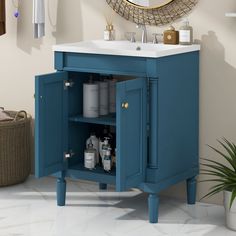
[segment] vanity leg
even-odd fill
[[[196,178],[194,177],[187,179],[186,183],[187,185],[187,203],[191,205],[195,204],[196,202],[196,189],[197,187]]]
[[[65,206],[66,192],[66,183],[65,178],[58,178],[57,181],[57,205],[60,206]]]
[[[158,223],[158,214],[159,200],[159,196],[158,198],[157,194],[149,194],[148,200],[148,204],[149,218],[149,222],[152,223]]]
[[[102,190],[107,190],[107,184],[103,183],[99,183],[99,189]]]

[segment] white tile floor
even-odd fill
[[[51,178],[46,178],[37,180],[31,177],[23,184],[4,188],[0,188],[0,236],[70,236],[91,236],[98,236],[102,235],[111,236],[125,235],[132,236],[154,236],[165,235],[182,236],[186,235],[191,236],[236,236],[236,232],[230,231],[224,227],[224,209],[220,206],[199,203],[194,206],[188,206],[185,202],[164,198],[161,199],[159,213],[160,215],[158,224],[148,224],[147,195],[136,191],[120,193],[114,192],[112,188],[109,191],[99,192],[97,184],[87,182],[67,181],[67,205],[64,207],[56,207],[55,179]]]

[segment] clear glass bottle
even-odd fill
[[[86,143],[86,145],[87,149],[90,143],[91,140],[92,142],[94,149],[96,149],[96,164],[100,163],[99,162],[99,141],[94,132],[92,132],[90,136],[87,140]]]
[[[96,162],[96,150],[93,146],[92,141],[91,139],[88,145],[88,148],[85,150],[84,155],[84,167],[87,169],[91,170],[95,168]]]
[[[110,172],[112,168],[112,163],[111,152],[111,148],[107,148],[109,149],[106,149],[104,157],[103,166],[105,172]]]
[[[189,24],[188,18],[183,21],[183,25],[180,27],[179,32],[179,44],[182,45],[192,45],[193,43],[193,29]]]
[[[101,148],[101,153],[100,153],[102,161],[102,164],[104,164],[104,159],[106,151],[110,148],[109,140],[110,138],[109,137],[105,137],[104,140],[104,141]]]

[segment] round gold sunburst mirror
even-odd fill
[[[106,0],[107,2],[114,11],[126,19],[133,22],[137,24],[153,25],[158,26],[169,24],[182,17],[183,17],[191,11],[196,4],[197,4],[198,0]]]

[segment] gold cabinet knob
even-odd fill
[[[124,109],[128,109],[129,105],[129,103],[128,102],[124,102],[123,104],[122,102],[122,108]]]

